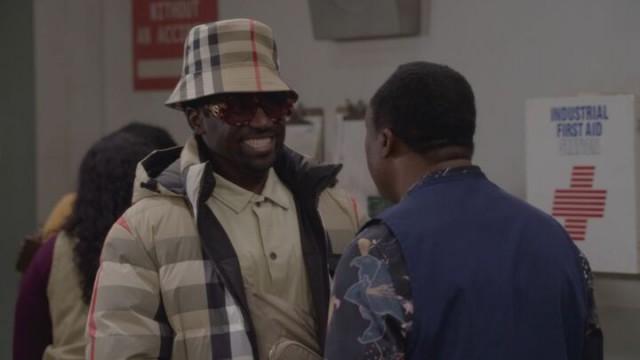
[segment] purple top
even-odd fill
[[[47,287],[52,264],[56,236],[53,236],[44,243],[34,256],[21,281],[15,312],[13,340],[13,360],[41,360],[46,347],[52,343],[52,327],[47,294]]]

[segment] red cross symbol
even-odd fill
[[[595,166],[573,166],[570,187],[566,189],[559,189],[555,190],[552,213],[553,217],[565,218],[565,227],[571,237],[574,241],[585,240],[588,220],[594,218],[603,218],[605,207],[607,190],[599,189],[593,189],[593,184],[595,173]]]

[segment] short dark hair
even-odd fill
[[[428,62],[412,62],[399,66],[396,70],[377,91],[370,102],[375,130],[387,127],[413,151],[422,154],[446,147],[453,146],[461,147],[468,150],[468,158],[473,152],[473,136],[475,132],[475,121],[476,115],[474,95],[471,86],[461,74],[447,66]]]
[[[138,122],[133,122],[119,129],[118,132],[122,132],[130,134],[150,143],[155,149],[163,149],[177,146],[176,142],[168,132],[168,131],[160,127]]]

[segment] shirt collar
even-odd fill
[[[241,212],[251,203],[259,203],[268,200],[286,210],[291,206],[290,198],[287,196],[288,190],[280,180],[273,169],[274,168],[270,168],[268,175],[262,194],[256,194],[237,185],[218,174],[214,172],[214,176],[216,181],[216,185],[212,196],[223,203],[237,213]]]

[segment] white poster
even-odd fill
[[[323,114],[314,115],[307,115],[303,117],[296,122],[287,123],[286,131],[285,144],[290,148],[301,154],[319,161],[322,161],[323,157],[322,155],[323,149],[322,145],[323,137]]]
[[[351,193],[358,203],[359,209],[369,209],[368,198],[371,196],[378,196],[377,190],[368,170],[364,148],[365,134],[365,125],[364,120],[344,120],[339,114],[338,119],[337,149],[335,162],[343,164],[343,168],[338,177],[340,187],[345,189]]]
[[[566,229],[575,243],[587,256],[594,271],[618,273],[640,273],[637,228],[638,212],[637,185],[637,142],[635,98],[630,95],[590,96],[538,99],[528,100],[526,106],[526,151],[527,197],[529,202],[555,217]]]

